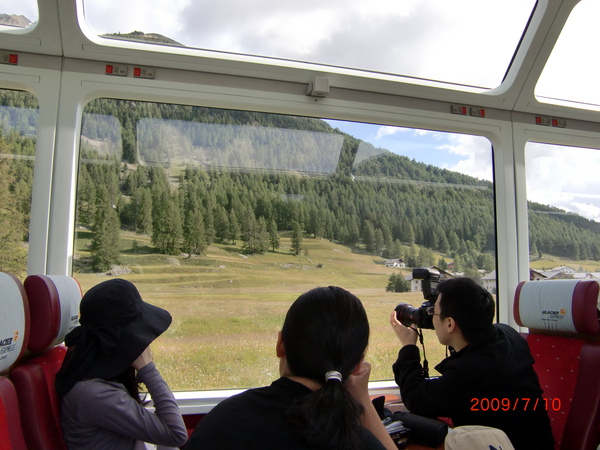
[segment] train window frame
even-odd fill
[[[491,176],[493,179],[493,162],[492,164],[493,154],[494,154],[491,142],[483,136],[477,136],[478,138],[482,138],[488,142],[489,147],[488,151],[489,155],[489,160],[486,166],[490,177]],[[494,184],[492,183],[491,185],[492,199],[490,204],[489,204],[492,211],[493,216],[495,216],[495,205],[493,200],[494,196]],[[242,113],[246,112],[252,114],[257,114],[256,112],[248,111],[242,111],[236,110],[238,111],[231,111],[230,110],[231,114]],[[309,117],[307,118],[297,117],[297,119],[316,120]],[[282,117],[291,117],[288,115],[284,114],[278,116]],[[357,177],[357,181],[355,181],[359,183],[363,182],[359,179],[362,177]],[[493,240],[493,244],[495,248],[496,247],[495,242],[496,238],[494,236]],[[126,103],[127,101],[123,99],[124,100],[113,100],[117,102],[122,101]],[[268,113],[267,114],[263,114],[263,115],[267,116],[271,116],[274,114]],[[86,162],[90,160],[89,157],[86,156],[87,159],[80,161],[84,161]],[[450,185],[450,184],[446,187],[448,188],[452,188],[452,186],[457,187],[454,185]],[[421,131],[425,131],[423,130],[413,130],[415,133]],[[432,183],[431,186],[435,186],[436,185],[440,183]],[[82,126],[82,131],[85,126],[85,120]],[[379,125],[374,125],[374,124],[371,126],[376,127],[382,127]],[[164,104],[164,105],[161,103],[160,105],[165,106],[168,106],[168,104]],[[376,154],[381,153],[381,150],[377,152],[375,152]],[[79,279],[81,280],[82,275],[79,275]],[[382,180],[376,179],[380,181],[375,181],[378,182],[383,182],[381,181]],[[426,185],[423,187],[427,187],[427,183],[423,183]],[[74,239],[74,243],[76,243],[77,239]],[[75,272],[73,276],[78,276]],[[423,300],[418,300],[419,304]],[[494,224],[493,226],[494,230],[496,227]],[[153,103],[149,103],[149,105],[155,104]],[[269,172],[267,170],[267,178]],[[129,107],[124,109],[129,110]],[[296,295],[300,293],[301,292],[297,292]],[[134,103],[138,103],[136,102],[131,102]],[[390,128],[388,127],[383,127],[386,128]],[[367,155],[362,155],[365,156],[369,156]],[[175,105],[173,106],[177,106],[179,105]],[[138,126],[138,130],[139,132],[139,128]],[[331,177],[331,175],[327,176]],[[467,136],[468,138],[468,135],[464,135]],[[360,145],[359,148],[361,148]],[[98,99],[101,100],[103,99]],[[401,129],[396,129],[399,130]],[[83,143],[83,138],[82,141]],[[495,261],[494,264],[495,266]],[[390,352],[393,353],[395,352]],[[212,388],[207,388],[210,389]]]
[[[77,2],[61,2],[59,12],[56,2],[42,2],[45,22],[28,36],[0,34],[4,48],[21,53],[19,66],[2,66],[0,84],[3,88],[22,89],[35,93],[40,101],[40,124],[33,196],[37,206],[32,213],[32,233],[28,273],[70,274],[74,201],[72,187],[78,151],[78,113],[89,99],[100,95],[118,97],[130,95],[136,100],[159,99],[228,108],[235,106],[268,112],[325,116],[341,120],[363,120],[396,126],[412,126],[486,136],[493,144],[497,223],[498,252],[499,320],[512,325],[512,298],[517,282],[528,279],[529,273],[524,143],[529,140],[557,145],[600,148],[597,112],[562,104],[553,105],[536,100],[533,89],[547,57],[568,11],[577,4],[577,0],[540,0],[531,32],[524,36],[524,44],[509,72],[502,87],[483,96],[449,91],[448,87],[431,84],[427,87],[410,85],[411,81],[395,78],[387,83],[379,83],[363,75],[348,72],[346,78],[333,73],[333,96],[325,99],[306,98],[306,84],[317,74],[332,75],[321,67],[295,65],[293,71],[241,58],[234,65],[210,55],[170,55],[154,47],[152,52],[101,46],[96,38],[83,38],[75,19]],[[105,75],[105,64],[117,61],[132,65],[146,63],[160,69],[160,76],[154,82],[111,79]],[[210,410],[210,405],[238,391],[176,392],[187,413]],[[486,118],[450,116],[450,106],[457,105],[478,105],[486,108]],[[394,383],[370,382],[372,393],[399,394]],[[566,128],[536,125],[536,120],[556,118],[566,121]],[[223,80],[232,75],[238,77],[239,85],[226,84]]]
[[[515,244],[519,281],[529,280],[531,276],[530,269],[529,211],[528,204],[526,162],[526,148],[529,142],[538,144],[568,148],[577,148],[593,150],[600,149],[600,135],[597,130],[597,126],[593,122],[575,121],[569,121],[571,129],[568,133],[560,128],[553,128],[541,127],[535,124],[535,118],[522,113],[514,113],[513,118],[513,134],[514,138],[513,147],[516,196],[515,210],[516,218],[516,231],[519,238]],[[517,326],[513,320],[512,325]]]

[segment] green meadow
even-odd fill
[[[170,329],[152,345],[155,361],[173,390],[189,390],[243,388],[268,384],[278,377],[278,359],[275,354],[276,339],[288,308],[298,295],[317,286],[337,285],[346,288],[361,299],[367,311],[371,327],[370,344],[366,358],[373,366],[371,380],[393,379],[391,367],[397,355],[399,344],[389,324],[390,314],[399,302],[409,302],[418,307],[422,301],[421,293],[390,293],[385,290],[389,276],[399,270],[384,267],[383,258],[354,253],[349,248],[324,240],[304,239],[302,255],[295,256],[290,253],[290,238],[284,235],[279,249],[259,255],[245,255],[240,246],[212,244],[202,257],[176,257],[150,253],[149,238],[133,234],[121,236],[122,266],[133,271],[118,276],[134,282],[145,300],[168,310],[174,318]],[[433,330],[425,330],[425,341],[431,368],[444,357],[444,348],[438,344]],[[110,276],[86,272],[75,264],[74,275],[85,291]],[[77,242],[78,250],[76,259],[86,255],[87,233],[79,232]]]

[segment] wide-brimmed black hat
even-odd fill
[[[125,372],[150,343],[165,331],[172,322],[171,315],[165,310],[144,302],[133,283],[122,279],[111,279],[94,286],[85,293],[80,304],[80,325],[71,331],[65,338],[65,344],[70,348],[62,368],[57,377],[57,387],[64,396],[78,380],[93,378],[111,379]]]

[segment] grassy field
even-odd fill
[[[353,253],[347,248],[324,240],[305,239],[303,243],[309,254],[291,255],[289,238],[283,237],[279,251],[250,256],[244,255],[240,247],[212,245],[205,256],[195,258],[171,257],[155,254],[136,254],[133,250],[135,238],[138,251],[149,244],[146,239],[126,234],[122,240],[122,265],[134,271],[120,276],[135,283],[146,301],[169,310],[173,317],[172,326],[152,346],[156,362],[173,390],[225,389],[265,385],[278,377],[278,360],[275,354],[275,342],[286,312],[298,295],[317,286],[338,285],[351,291],[363,301],[368,314],[372,332],[367,357],[373,366],[372,380],[393,378],[391,367],[397,355],[399,344],[389,324],[389,316],[398,302],[409,302],[418,307],[422,301],[421,293],[390,293],[385,291],[389,275],[399,270],[384,267],[383,258]],[[444,357],[444,348],[438,344],[433,331],[424,330],[428,357],[431,368]],[[74,276],[80,283],[84,291],[109,277],[104,275],[74,271]],[[86,256],[87,235],[80,232],[77,240],[78,254]]]

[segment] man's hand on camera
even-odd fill
[[[398,321],[395,313],[397,312],[393,311],[390,318],[390,323],[393,330],[403,346],[408,345],[416,345],[418,337],[417,331],[414,325],[407,327]]]

